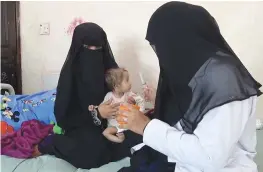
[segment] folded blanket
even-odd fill
[[[1,154],[17,158],[29,158],[31,157],[34,150],[34,146],[36,145],[43,139],[50,134],[53,134],[53,125],[48,125],[44,124],[39,121],[34,119],[35,120],[31,120],[23,122],[21,127],[19,130],[12,133],[7,134],[1,137]]]

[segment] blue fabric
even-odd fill
[[[30,95],[15,95],[5,96],[1,95],[1,121],[6,121],[9,125],[13,126],[14,130],[18,130],[21,126],[22,123],[29,120],[36,119],[46,124],[50,124],[52,122],[56,122],[56,120],[54,114],[54,104],[56,96],[56,89],[52,89],[54,90],[45,91],[37,93]]]

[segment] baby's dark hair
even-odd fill
[[[112,91],[116,88],[115,87],[121,84],[124,78],[124,72],[127,72],[127,70],[123,68],[112,68],[108,70],[107,70],[105,74],[105,77],[106,83],[109,89]]]

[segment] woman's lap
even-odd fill
[[[84,169],[94,168],[98,167],[107,163],[110,161],[110,155],[109,142],[101,136],[101,134],[96,133],[85,130],[85,128],[81,128],[67,134],[65,135],[52,135],[48,144],[45,143],[45,139],[40,145],[40,151],[41,153],[54,155],[59,158],[63,159],[67,161],[73,165],[78,168],[86,168]]]
[[[130,160],[130,167],[124,167],[117,172],[130,172],[134,171],[139,172],[161,172],[159,171],[166,172],[173,172],[175,168],[175,163],[169,163],[166,156],[151,148],[147,146],[144,146],[139,150],[135,152],[132,156]]]
[[[102,134],[102,133],[97,130],[91,130],[87,128],[79,128],[65,135],[54,135],[47,139],[50,145],[51,146],[41,146],[41,144],[46,144],[44,140],[40,145],[40,151],[43,153],[54,155],[59,158],[63,159],[67,161],[73,165],[78,168],[82,168],[86,169],[95,168],[99,167],[110,162],[117,161],[131,155],[130,154],[130,148],[135,145],[142,142],[142,137],[129,131],[125,133],[126,138],[124,142],[120,144],[114,143],[109,142]]]
[[[126,157],[130,157],[131,155],[131,151],[130,151],[132,147],[140,143],[142,143],[142,136],[134,133],[130,131],[126,131],[124,132],[125,136],[125,139],[123,143],[119,144],[111,144],[113,145],[112,152],[112,156],[111,161],[117,161],[122,159]]]

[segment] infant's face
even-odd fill
[[[129,77],[129,73],[126,71],[125,71],[122,83],[121,84],[121,91],[123,92],[127,92],[131,90],[131,83]]]

